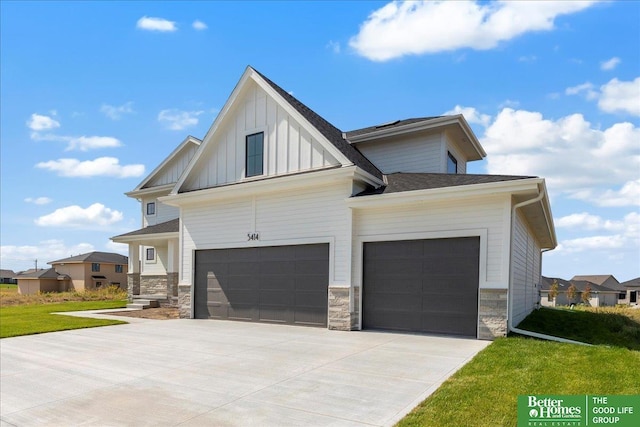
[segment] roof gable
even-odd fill
[[[343,138],[340,131],[274,83],[252,68],[248,67],[204,138],[202,146],[172,192],[174,194],[224,185],[327,168],[355,165],[379,179],[382,173]],[[260,132],[264,133],[264,173],[258,177],[245,178],[245,136]]]
[[[187,136],[144,180],[132,191],[126,194],[134,197],[138,192],[156,187],[177,183],[182,173],[186,170],[189,163],[194,156],[202,141],[192,136]]]
[[[128,257],[115,253],[94,251],[89,253],[82,254],[54,261],[48,262],[51,265],[65,263],[103,263],[124,264],[128,264]]]

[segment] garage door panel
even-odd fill
[[[196,252],[194,304],[196,317],[271,322],[320,326],[326,326],[327,318],[327,292],[329,280],[329,244],[324,244],[291,246],[229,249],[200,250]]]
[[[363,315],[363,327],[467,335],[475,336],[477,327],[478,278],[479,264],[479,237],[437,239],[408,241],[372,242],[364,244]]]

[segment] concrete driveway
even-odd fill
[[[342,332],[313,328],[208,320],[154,320],[125,318],[130,324],[3,339],[0,343],[0,426],[64,425],[137,426],[391,426],[436,389],[448,377],[489,343],[485,341],[434,336],[378,332]]]

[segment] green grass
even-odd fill
[[[127,302],[123,300],[110,301],[78,301],[50,304],[38,304],[9,306],[0,308],[0,338],[10,337],[65,330],[122,324],[127,322],[113,320],[83,318],[53,314],[51,312],[59,312],[119,308],[124,307]]]
[[[519,327],[532,326],[536,331],[604,345],[584,346],[537,340],[518,336],[498,339],[481,352],[408,415],[397,424],[401,427],[414,426],[513,426],[517,424],[517,396],[528,394],[640,394],[640,384],[635,367],[640,366],[640,338],[638,334],[637,311],[623,310],[600,313],[546,309],[532,313]]]

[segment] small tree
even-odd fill
[[[559,286],[557,280],[554,279],[553,283],[551,284],[550,289],[548,295],[550,299],[551,300],[555,300],[559,292]]]
[[[582,303],[588,304],[591,296],[591,289],[590,285],[587,285],[582,293],[581,298],[581,300],[584,302]]]
[[[570,283],[572,284],[568,287],[566,292],[567,296],[568,299],[570,303],[576,298],[577,294],[577,289],[575,285],[576,284]]]

